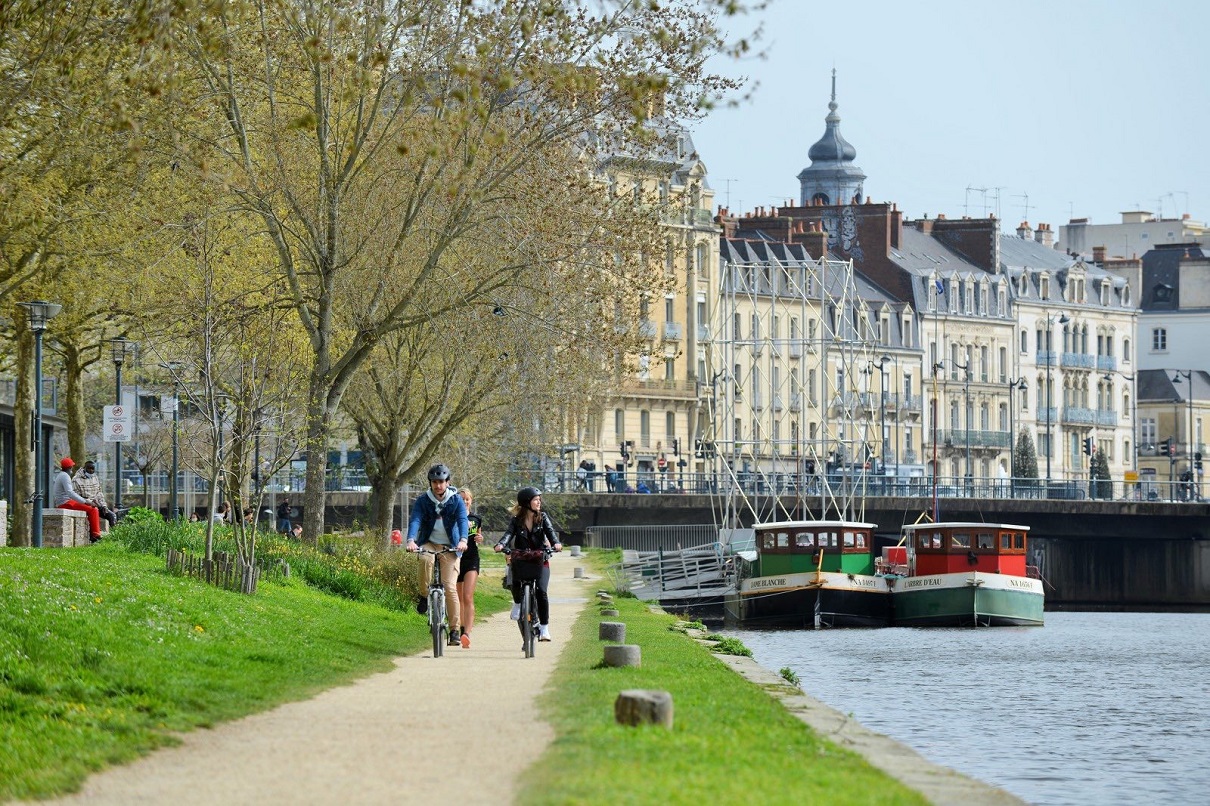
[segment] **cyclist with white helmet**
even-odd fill
[[[550,573],[547,551],[560,551],[562,547],[549,516],[541,510],[541,491],[533,487],[525,487],[518,491],[516,504],[508,510],[512,518],[500,541],[493,547],[496,552],[508,550],[510,554],[513,605],[512,618],[519,619],[522,579],[537,579],[536,596],[540,627],[539,641],[550,641],[548,588]]]
[[[445,592],[449,625],[449,645],[459,645],[460,611],[456,585],[459,574],[460,553],[467,549],[468,520],[466,507],[456,489],[450,484],[451,472],[443,463],[430,468],[427,475],[431,489],[416,499],[412,507],[408,527],[406,549],[412,552],[420,552],[420,569],[418,579],[418,589],[421,593],[418,599],[417,612],[424,614],[427,609],[427,599],[424,593],[428,588],[435,556],[441,564],[441,578]],[[456,553],[439,553],[445,549],[453,549]],[[430,543],[428,550],[420,548]]]

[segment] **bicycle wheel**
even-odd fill
[[[534,609],[534,604],[532,586],[527,584],[523,586],[521,609],[521,617],[524,657],[529,658],[534,657],[535,645],[535,635],[536,613]]]
[[[430,629],[432,637],[433,653],[434,658],[442,657],[445,645],[445,633],[444,592],[439,589],[430,591],[429,602]]]

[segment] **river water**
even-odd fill
[[[1034,804],[1210,804],[1210,614],[1048,612],[1044,628],[827,630],[723,631],[742,640],[762,666],[776,672],[787,666],[799,676],[804,691],[871,728],[908,745],[932,761],[994,784]]]

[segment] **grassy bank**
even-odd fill
[[[393,598],[351,581],[360,573],[346,551],[310,558],[310,577],[346,593],[338,596],[307,583],[301,574],[283,582],[261,583],[256,596],[245,596],[165,573],[161,557],[127,550],[119,540],[108,540],[84,550],[0,549],[0,748],[0,801],[69,792],[91,771],[131,759],[158,746],[175,742],[174,733],[261,711],[390,666],[390,657],[422,650],[429,642],[425,620],[409,608],[396,611],[374,601],[353,601],[345,595],[360,592],[368,599]],[[480,596],[483,616],[507,606],[499,587]],[[331,573],[317,570],[326,557]]]
[[[731,672],[709,649],[676,628],[680,622],[632,598],[617,598],[613,604],[621,615],[603,617],[597,602],[591,602],[570,634],[551,687],[542,700],[544,713],[558,731],[554,746],[523,777],[523,804],[665,803],[774,803],[923,804],[926,799],[866,763],[862,758],[823,739],[789,713],[764,690]],[[658,689],[672,693],[675,715],[674,729],[622,727],[613,720],[613,702],[624,689]],[[601,620],[626,623],[626,643],[640,645],[642,656],[640,668],[603,668],[598,629]]]

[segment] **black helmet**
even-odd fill
[[[427,475],[429,481],[449,481],[451,477],[451,473],[448,467],[443,464],[437,464],[430,468]]]
[[[536,488],[531,486],[520,489],[517,494],[517,503],[523,509],[528,509],[530,504],[534,498],[542,496],[542,492]]]

